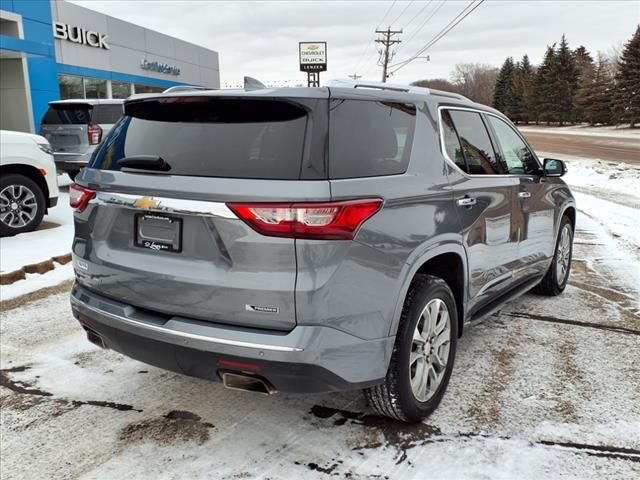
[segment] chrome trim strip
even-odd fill
[[[141,211],[149,211],[165,213],[183,214],[205,216],[232,219],[239,218],[229,209],[225,203],[193,200],[189,200],[165,197],[146,196],[98,191],[93,199],[90,200],[89,204],[93,204],[135,209]],[[146,198],[151,202],[158,202],[154,205],[146,208],[135,204],[135,202],[143,199]]]
[[[461,174],[467,178],[498,178],[513,177],[520,178],[524,177],[533,178],[539,177],[533,174],[469,174],[460,169],[460,168],[448,155],[445,144],[442,116],[442,110],[460,110],[493,116],[504,121],[504,118],[492,112],[474,108],[443,105],[438,107],[439,135],[441,151],[446,161],[456,169]],[[508,122],[507,124],[520,138],[530,150],[541,171],[542,169],[539,158],[533,149],[519,132],[511,127]]]
[[[63,152],[53,151],[54,158],[56,156],[84,156],[88,153],[81,153],[67,152]]]
[[[166,328],[123,317],[106,311],[100,310],[95,307],[79,301],[75,297],[71,296],[71,301],[81,308],[85,308],[97,314],[106,316],[121,322],[134,326],[158,332],[169,335],[203,341],[216,344],[262,350],[284,352],[301,352],[305,349],[298,347],[292,347],[277,345],[271,345],[240,341],[205,336]]]

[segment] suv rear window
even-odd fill
[[[122,117],[123,113],[123,104],[100,104],[94,106],[93,113],[93,122],[99,124],[114,124]]]
[[[42,124],[56,124],[54,125],[66,124],[85,125],[91,123],[92,111],[92,106],[85,104],[57,104],[49,107],[42,120]]]
[[[116,124],[95,154],[90,164],[91,168],[119,170],[118,160],[124,157],[139,155],[159,156],[171,166],[169,173],[173,175],[262,179],[279,179],[288,180],[301,178],[308,119],[311,114],[311,108],[316,101],[291,101],[284,99],[233,99],[214,97],[167,97],[128,102],[125,107],[125,116]]]
[[[330,178],[337,179],[378,176],[400,174],[406,171],[410,157],[415,125],[416,107],[410,104],[360,100],[335,100],[330,101]]]

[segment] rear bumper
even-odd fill
[[[91,157],[92,151],[83,154],[73,153],[54,153],[54,160],[57,170],[66,171],[64,172],[73,171],[77,171],[85,167]]]
[[[118,302],[96,294],[75,283],[70,296],[73,315],[86,327],[99,334],[107,347],[133,358],[158,367],[192,376],[212,380],[220,380],[221,373],[235,370],[218,366],[219,359],[255,365],[260,369],[254,372],[265,378],[279,391],[303,393],[358,389],[381,383],[385,377],[394,342],[393,337],[371,340],[365,340],[329,327],[317,326],[298,326],[288,333],[228,326],[151,312]]]

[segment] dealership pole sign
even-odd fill
[[[307,72],[308,76],[308,86],[319,86],[319,73],[327,70],[327,46],[326,42],[299,42],[299,57],[300,71]]]

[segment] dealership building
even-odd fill
[[[36,132],[50,101],[73,98],[125,98],[134,93],[158,92],[175,85],[195,85],[220,89],[219,58],[215,51],[60,0],[0,0],[0,129]]]

